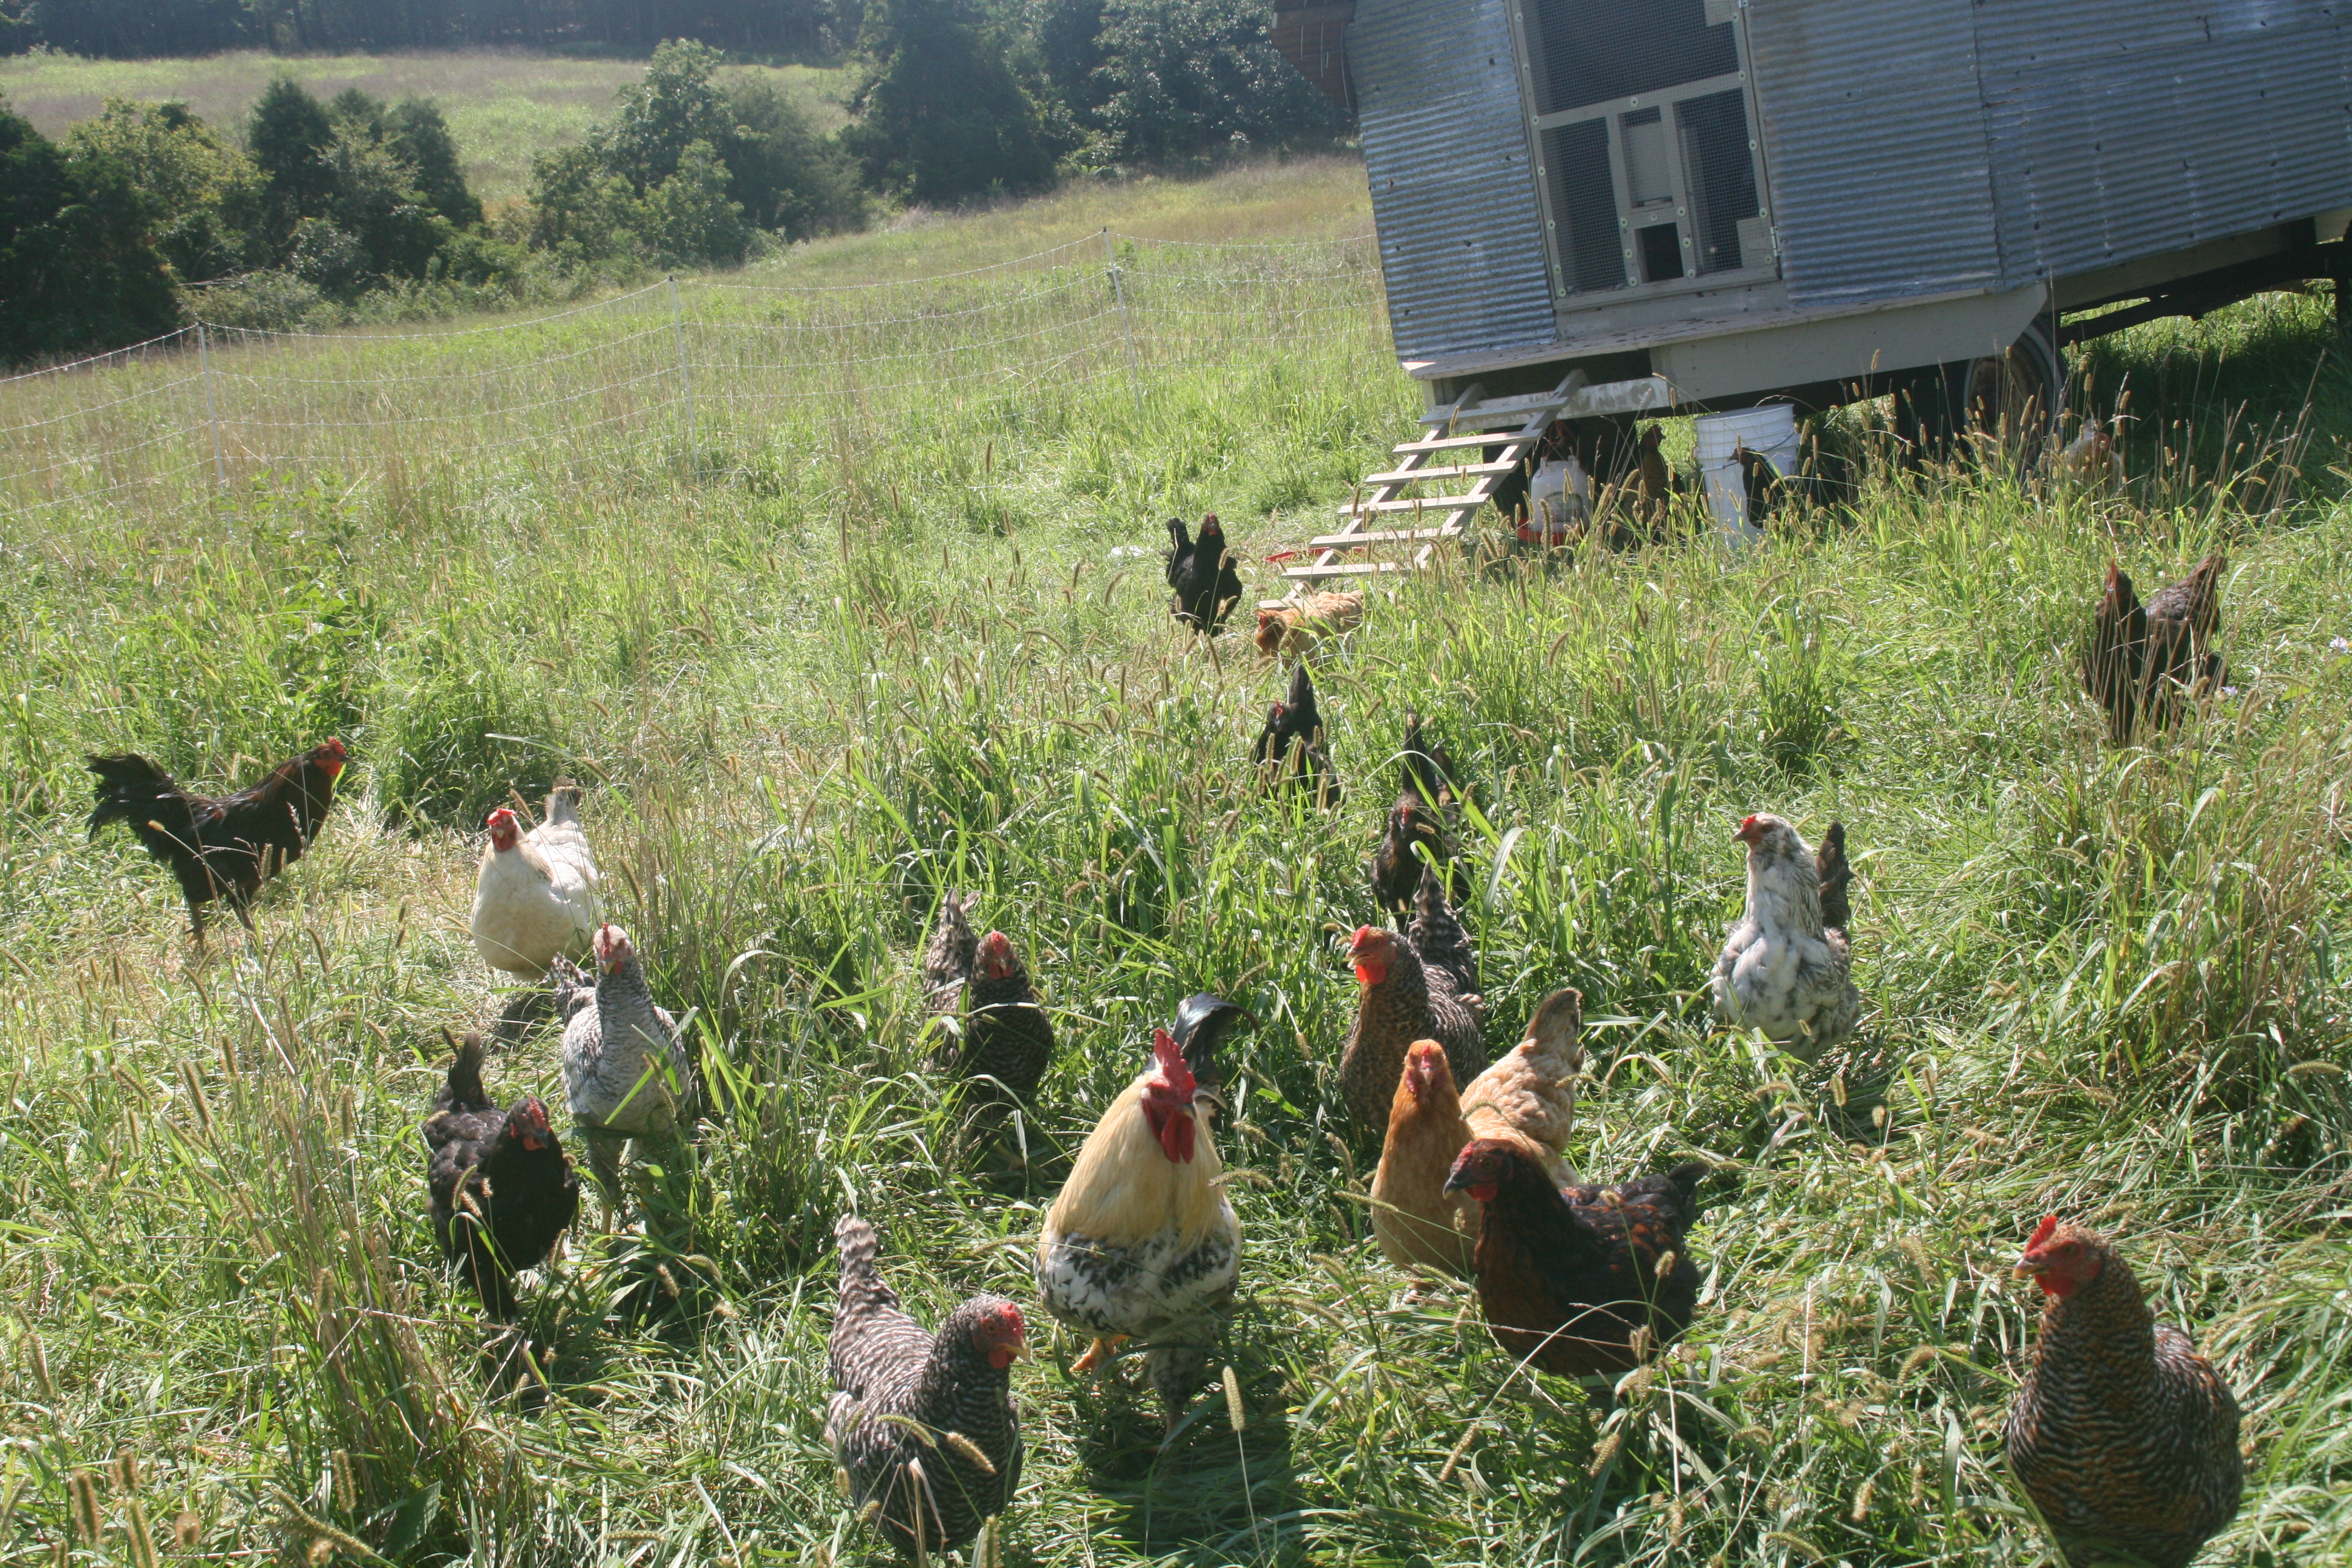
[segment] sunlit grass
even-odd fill
[[[576,317],[509,338],[230,345],[229,500],[211,501],[205,422],[160,422],[195,474],[108,495],[16,478],[1,619],[0,1283],[17,1304],[0,1530],[18,1560],[131,1558],[131,1503],[159,1540],[184,1511],[205,1551],[299,1552],[344,1531],[396,1562],[863,1561],[822,1445],[831,1216],[853,1201],[881,1227],[885,1272],[928,1319],[980,1289],[1031,1302],[1024,1258],[1065,1161],[1181,996],[1206,986],[1251,1002],[1224,1142],[1248,1244],[1230,1350],[1248,1423],[1236,1436],[1209,1387],[1167,1456],[1147,1400],[1071,1378],[1062,1339],[1015,1374],[1032,1454],[1003,1542],[1008,1562],[1968,1563],[2048,1561],[2000,1465],[1998,1431],[2032,1307],[2005,1270],[2032,1220],[2053,1206],[2114,1228],[2163,1306],[2214,1352],[2248,1411],[2249,1502],[2211,1561],[2329,1562],[2352,1552],[2352,1256],[2342,1233],[2352,1054],[2336,933],[2345,909],[2352,525],[2324,474],[2350,420],[2322,303],[2284,298],[2114,344],[2107,369],[2208,355],[2172,416],[2290,423],[2320,362],[2303,479],[2255,505],[2198,483],[2090,497],[1983,478],[1874,478],[1858,510],[1728,562],[1708,542],[1388,584],[1317,672],[1345,797],[1331,814],[1254,787],[1247,748],[1283,675],[1236,639],[1191,644],[1166,620],[1159,519],[1219,510],[1258,590],[1412,420],[1412,390],[1381,354],[1375,280],[1341,252],[1132,256],[1138,378],[1079,260],[911,291],[921,311],[688,289],[688,353],[709,359],[689,446],[681,399],[611,389],[677,349],[662,294],[638,349]],[[1583,989],[1593,1055],[1572,1160],[1611,1176],[1701,1153],[1721,1165],[1696,1244],[1711,1282],[1694,1331],[1610,1410],[1497,1352],[1463,1292],[1414,1298],[1368,1242],[1369,1149],[1347,1142],[1334,1078],[1354,991],[1333,934],[1375,916],[1365,874],[1406,709],[1434,715],[1475,789],[1469,908],[1497,1046],[1554,985]],[[463,931],[482,806],[564,772],[591,786],[583,816],[662,998],[703,1030],[733,1114],[650,1187],[646,1236],[584,1235],[526,1298],[524,1331],[556,1352],[544,1398],[486,1359],[474,1303],[433,1261],[415,1127],[439,1076],[443,1036],[498,1005]],[[168,880],[118,834],[85,841],[83,752],[135,745],[211,787],[334,731],[355,757],[326,838],[200,962]],[[1734,822],[1762,807],[1851,832],[1864,1031],[1814,1075],[1707,1025],[1704,977],[1741,885]],[[910,968],[938,889],[958,886],[1024,948],[1063,1041],[1021,1169],[952,1166],[947,1087],[923,1068]],[[2111,553],[2147,584],[2229,548],[2224,641],[2235,691],[2149,749],[2112,752],[2075,687],[2071,646]],[[1264,237],[1281,180],[1305,181],[1299,229],[1321,239],[1346,200],[1328,167],[1097,193],[793,256],[819,281],[1006,260],[1100,226]],[[110,430],[92,404],[189,374],[184,355],[58,391],[12,384],[4,418]],[[556,1088],[546,1035],[490,1063],[493,1093]],[[840,374],[783,368],[807,342],[856,342]],[[515,413],[530,392],[621,416]],[[359,414],[438,422],[332,435]]]

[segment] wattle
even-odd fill
[[[1355,965],[1355,973],[1360,983],[1369,986],[1375,986],[1384,983],[1388,967],[1384,964],[1360,963]]]

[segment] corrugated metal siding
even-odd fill
[[[2186,247],[2352,204],[2352,35],[2344,4],[2315,0],[2080,0],[2053,9],[2045,0],[1981,0],[1976,15],[2005,278],[2075,273]]]
[[[1969,0],[1751,0],[1748,9],[1751,70],[1765,141],[1772,216],[1782,247],[1782,273],[1792,302],[1802,306],[1849,304],[1992,286],[2001,276]]]
[[[1360,123],[1397,352],[1407,359],[1544,344],[1556,335],[1538,205],[1527,144],[1504,0],[1363,0],[1349,30],[1349,64],[1358,92]]]

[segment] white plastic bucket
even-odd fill
[[[1706,486],[1709,509],[1728,543],[1736,547],[1760,538],[1760,531],[1748,516],[1747,485],[1736,454],[1741,447],[1765,458],[1780,475],[1792,477],[1798,474],[1801,452],[1794,406],[1781,402],[1728,413],[1700,416],[1695,419],[1696,458]]]

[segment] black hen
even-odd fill
[[[1397,914],[1412,905],[1423,865],[1413,847],[1421,845],[1435,866],[1449,867],[1454,855],[1445,831],[1445,814],[1458,800],[1457,771],[1442,742],[1425,735],[1419,715],[1408,713],[1402,749],[1401,791],[1391,809],[1373,860],[1371,879],[1375,899],[1383,910]]]
[[[1025,1323],[1015,1303],[992,1294],[973,1297],[954,1309],[934,1337],[908,1315],[875,1268],[877,1239],[870,1223],[845,1215],[835,1226],[843,1270],[827,1365],[834,1389],[826,1426],[826,1439],[847,1479],[852,1501],[890,1543],[919,1561],[960,1548],[973,1539],[986,1519],[1001,1513],[1018,1489],[1024,1449],[1009,1387],[1009,1367],[1024,1353]]]
[[[1687,1232],[1700,1213],[1696,1189],[1708,1169],[1697,1162],[1612,1186],[1554,1187],[1545,1168],[1511,1142],[1480,1138],[1459,1154],[1444,1190],[1468,1193],[1484,1205],[1474,1265],[1489,1330],[1506,1353],[1568,1377],[1622,1373],[1685,1329],[1695,1312],[1701,1277],[1687,1249]]]
[[[1243,590],[1233,555],[1215,514],[1204,514],[1197,540],[1189,537],[1183,520],[1171,517],[1167,523],[1171,544],[1166,562],[1166,579],[1172,591],[1171,614],[1194,630],[1212,636],[1222,630],[1223,620]]]
[[[2143,721],[2154,729],[2165,729],[2178,718],[2189,694],[2221,686],[2227,679],[2223,660],[2210,646],[2219,631],[2221,579],[2227,563],[2216,552],[2203,559],[2189,576],[2158,593],[2142,605],[2128,576],[2112,563],[2082,660],[2084,687],[2108,714],[2110,738],[2118,745],[2129,743]]]
[[[1323,748],[1323,730],[1314,682],[1303,661],[1294,671],[1286,700],[1270,703],[1267,719],[1254,748],[1254,758],[1264,767],[1270,767],[1277,778],[1312,793],[1318,805],[1328,805],[1338,794]]]
[[[490,1312],[504,1317],[514,1310],[514,1272],[544,1264],[561,1233],[573,1222],[578,1208],[579,1181],[551,1127],[542,1101],[527,1096],[504,1111],[488,1100],[479,1075],[485,1050],[480,1035],[468,1034],[457,1054],[424,1128],[434,1229],[446,1257],[457,1263]]]
[[[249,907],[263,883],[306,852],[331,803],[335,782],[347,759],[341,742],[331,738],[300,757],[280,763],[257,784],[225,797],[205,797],[185,790],[141,754],[89,755],[86,765],[97,775],[96,804],[88,823],[91,837],[110,822],[122,821],[153,858],[173,868],[187,905],[196,942],[203,943],[205,904],[221,899],[250,929]]]

